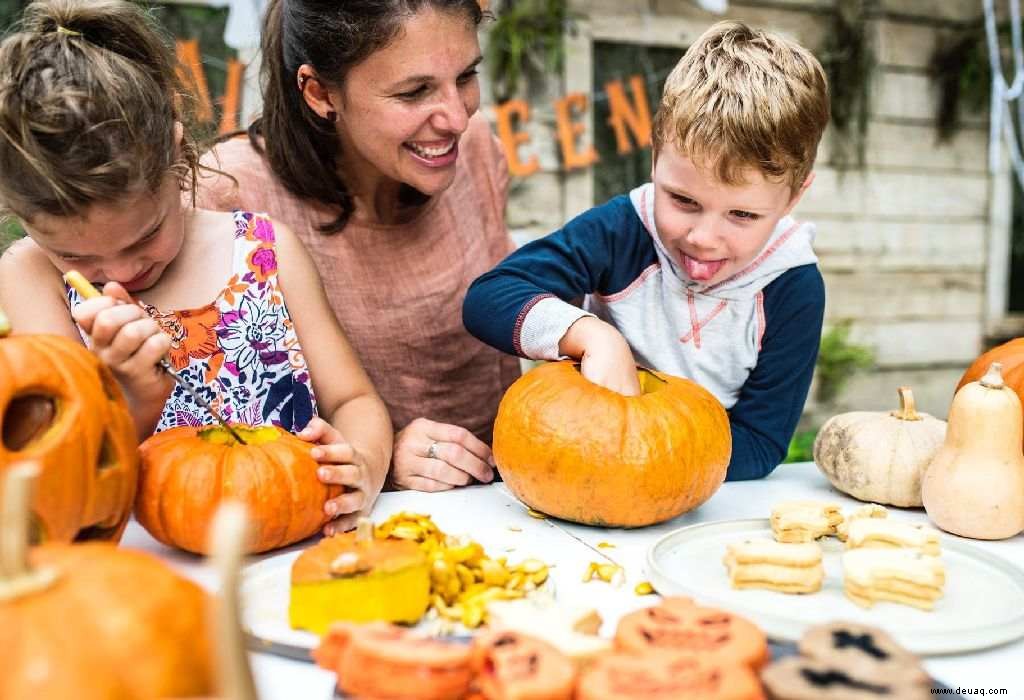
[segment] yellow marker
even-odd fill
[[[91,299],[101,296],[101,293],[95,287],[95,286],[76,270],[70,270],[64,276],[65,281],[85,299]]]

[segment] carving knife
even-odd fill
[[[159,368],[167,374],[190,395],[192,399],[206,411],[239,443],[245,445],[245,441],[221,416],[191,385],[172,368],[166,359],[162,359],[158,364]],[[102,295],[85,277],[75,270],[70,270],[64,276],[65,281],[72,287],[85,299],[90,299]]]

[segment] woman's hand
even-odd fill
[[[318,445],[311,450],[311,456],[321,465],[316,472],[319,479],[323,484],[344,486],[344,493],[324,503],[324,512],[335,520],[324,526],[324,534],[328,536],[355,528],[358,519],[369,514],[383,486],[383,478],[375,478],[375,474],[387,473],[383,467],[374,469],[365,455],[344,439],[341,433],[329,423],[315,416],[296,437]]]
[[[396,435],[392,465],[391,480],[397,488],[431,492],[446,490],[470,484],[474,480],[484,483],[490,483],[494,477],[494,464],[490,448],[466,429],[455,425],[436,422],[421,417],[414,420]]]
[[[559,351],[564,355],[580,359],[582,375],[591,382],[627,396],[638,396],[641,392],[635,361],[628,343],[620,332],[609,324],[593,317],[583,317],[576,321],[569,329],[560,341]]]
[[[112,371],[124,389],[130,403],[141,404],[157,402],[161,408],[170,391],[173,380],[157,366],[171,348],[171,339],[147,313],[134,302],[126,290],[117,282],[108,282],[104,287],[102,296],[83,301],[72,310],[72,317],[89,336],[91,349]]]

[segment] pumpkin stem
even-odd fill
[[[31,516],[31,504],[33,488],[40,470],[38,463],[24,462],[8,468],[4,479],[2,508],[0,506],[0,601],[16,598],[46,588],[56,579],[56,573],[50,569],[33,570],[28,559],[29,528]]]
[[[11,326],[8,318],[4,313],[2,309],[0,309],[0,337],[5,337],[9,335],[11,331]]]
[[[225,700],[257,700],[257,695],[248,660],[241,624],[239,593],[239,582],[241,565],[249,533],[248,521],[245,506],[237,502],[227,501],[219,507],[212,525],[209,550],[221,584],[213,614],[213,634],[216,640],[216,655],[218,663],[221,697]]]
[[[998,362],[993,362],[979,382],[982,386],[992,389],[1002,389],[1005,385],[1002,375],[1002,364]]]
[[[901,420],[912,421],[919,421],[924,419],[917,413],[915,402],[911,388],[907,386],[902,386],[897,389],[900,405],[900,409],[889,412],[891,415]]]

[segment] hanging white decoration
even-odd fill
[[[991,173],[997,173],[1001,166],[1001,147],[1004,141],[1019,184],[1024,189],[1024,158],[1021,153],[1017,130],[1024,125],[1024,100],[1020,99],[1024,91],[1024,43],[1022,39],[1020,0],[1009,0],[1012,56],[1014,73],[1012,84],[1007,82],[1003,72],[994,4],[994,0],[984,0],[985,25],[992,79],[990,118],[989,165]],[[1010,106],[1012,102],[1016,105],[1017,117],[1015,122]]]

